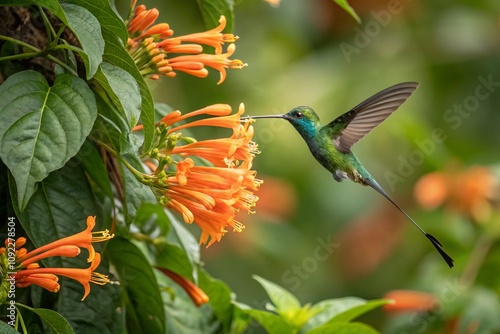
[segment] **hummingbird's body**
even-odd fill
[[[319,163],[331,173],[336,181],[341,181],[346,178],[366,186],[370,186],[385,197],[401,211],[430,241],[450,267],[453,267],[453,259],[443,251],[442,246],[436,238],[426,232],[394,202],[363,166],[351,151],[351,147],[359,141],[375,127],[382,122],[404,102],[417,87],[418,83],[408,82],[392,86],[374,95],[326,125],[321,125],[319,118],[312,108],[305,106],[296,107],[286,114],[280,115],[255,116],[250,118],[282,118],[288,120],[300,134],[307,144],[312,154]]]

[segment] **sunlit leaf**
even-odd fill
[[[334,324],[328,324],[317,328],[306,333],[309,334],[321,334],[325,333],[346,334],[377,334],[378,332],[371,327],[367,325],[359,323],[336,323]]]
[[[263,287],[266,291],[274,305],[276,306],[276,310],[278,313],[283,314],[294,312],[300,309],[301,307],[300,303],[296,297],[286,290],[280,286],[276,284],[262,278],[258,276],[254,275],[253,278],[259,282]]]

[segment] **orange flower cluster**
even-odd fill
[[[33,284],[40,286],[52,292],[57,292],[60,288],[58,281],[58,276],[64,276],[78,281],[84,288],[84,294],[82,302],[90,292],[90,282],[101,285],[112,283],[106,275],[94,272],[99,265],[101,260],[100,254],[96,253],[92,245],[93,242],[100,242],[108,240],[113,237],[108,230],[96,232],[91,232],[95,225],[95,217],[89,216],[87,219],[87,228],[82,232],[60,239],[29,252],[25,248],[21,248],[26,242],[26,238],[22,237],[15,240],[15,265],[8,262],[6,248],[0,248],[0,262],[2,267],[10,269],[2,271],[11,273],[9,279],[14,279],[17,287],[23,288]],[[46,258],[55,256],[70,257],[77,257],[80,253],[80,248],[86,248],[89,253],[88,262],[92,262],[88,269],[67,268],[40,268],[38,261]]]
[[[153,79],[158,79],[160,75],[172,77],[176,75],[177,70],[195,76],[203,78],[209,74],[206,67],[210,67],[220,72],[220,78],[218,85],[226,79],[226,68],[235,69],[240,69],[246,66],[240,59],[228,59],[235,53],[235,41],[239,38],[231,34],[222,33],[226,26],[226,18],[221,16],[217,27],[208,31],[176,37],[172,37],[174,32],[166,22],[153,25],[160,12],[155,8],[147,10],[144,4],[136,7],[133,15],[128,24],[129,37],[127,47],[143,76],[148,76]],[[215,54],[204,54],[202,45],[206,45],[214,48]],[[222,46],[226,43],[230,43],[225,53]],[[178,54],[172,58],[171,54]]]
[[[256,178],[256,172],[251,169],[253,159],[258,152],[257,146],[252,140],[254,131],[249,121],[241,123],[240,117],[245,111],[242,103],[237,113],[230,116],[231,106],[224,104],[217,104],[183,115],[178,111],[170,112],[156,125],[164,131],[164,135],[159,136],[162,142],[156,145],[155,156],[159,163],[153,167],[154,171],[152,175],[154,179],[153,190],[167,207],[179,212],[186,223],[196,223],[202,230],[200,244],[208,243],[208,246],[221,239],[229,225],[235,231],[241,232],[245,226],[235,219],[236,213],[241,210],[251,212],[258,199],[252,192],[257,191],[262,181]],[[232,129],[232,135],[228,138],[222,138],[197,141],[192,138],[186,137],[179,131],[199,126],[212,126]],[[214,116],[178,125],[179,122],[200,115]],[[196,165],[195,160],[201,162]]]
[[[491,216],[492,203],[494,199],[497,182],[491,170],[487,168],[479,166],[475,166],[463,171],[450,170],[443,172],[434,172],[423,176],[416,184],[414,193],[417,200],[425,209],[433,209],[441,205],[446,204],[449,210],[467,215],[478,222],[487,220]]]

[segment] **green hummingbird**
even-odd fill
[[[425,231],[403,210],[396,204],[363,166],[351,150],[353,146],[394,112],[399,106],[405,102],[418,86],[417,82],[404,82],[389,87],[370,97],[347,112],[332,121],[326,125],[322,125],[319,118],[313,109],[307,106],[299,106],[285,114],[243,117],[240,119],[274,118],[281,118],[289,121],[306,142],[312,154],[318,162],[332,174],[334,179],[339,182],[344,179],[348,179],[374,189],[388,200],[412,222],[428,239],[452,269],[454,260],[442,249],[442,244],[433,236]]]

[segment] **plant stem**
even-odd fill
[[[473,284],[486,257],[494,242],[494,240],[488,236],[482,235],[478,240],[475,245],[471,253],[470,257],[460,278],[460,283],[466,286],[469,286]]]

